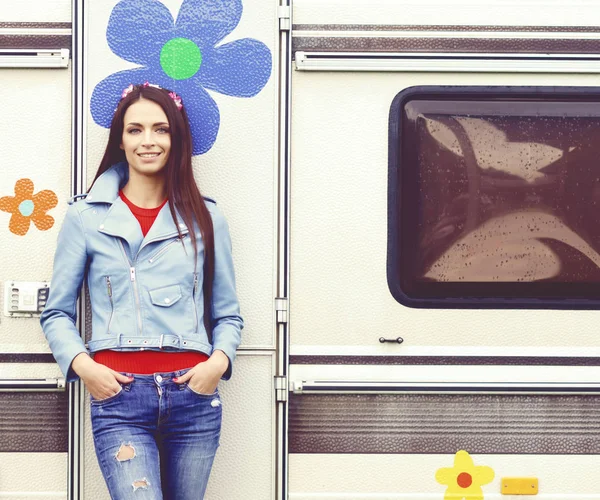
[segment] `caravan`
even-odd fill
[[[246,324],[233,378],[221,385],[224,417],[222,438],[206,497],[211,500],[417,500],[521,498],[600,500],[600,433],[600,345],[597,335],[600,265],[598,138],[600,127],[600,8],[594,0],[572,3],[561,0],[404,1],[330,0],[23,0],[15,4],[1,2],[0,59],[4,117],[2,148],[5,160],[0,195],[2,314],[0,321],[0,453],[0,498],[108,499],[95,455],[89,423],[89,397],[81,383],[67,384],[48,348],[38,322],[51,277],[56,237],[70,197],[86,191],[98,165],[107,136],[106,118],[114,111],[103,97],[135,78],[168,74],[193,115],[195,176],[204,193],[215,199],[231,225],[239,298]],[[79,327],[86,340],[92,332],[86,293],[80,298]],[[176,31],[180,16],[196,19],[190,32]],[[169,56],[154,58],[149,48],[161,42]],[[192,40],[202,56],[193,60],[187,40]]]

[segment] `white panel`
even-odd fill
[[[248,498],[266,500],[274,496],[273,465],[273,416],[274,408],[272,379],[273,369],[273,359],[271,355],[239,355],[235,362],[234,374],[231,380],[220,384],[219,389],[223,406],[223,420],[220,445],[213,467],[205,500],[248,500]],[[95,454],[89,414],[89,404],[86,404],[85,427],[85,498],[92,498],[96,500],[108,500],[109,496],[105,483],[100,471]],[[89,396],[86,390],[85,400],[89,402]],[[234,480],[231,471],[235,471]],[[248,497],[248,492],[252,492],[252,496]]]
[[[68,466],[67,453],[0,453],[0,498],[8,498],[67,500],[67,470]]]
[[[591,26],[600,24],[600,7],[596,0],[581,0],[572,2],[565,0],[452,0],[448,1],[442,0],[380,0],[376,2],[369,0],[294,0],[294,24],[341,24],[424,25],[490,25],[541,26]]]
[[[236,359],[233,378],[220,386],[223,404],[223,421],[220,445],[215,461],[205,500],[268,500],[274,497],[274,485],[273,430],[274,424],[273,357],[269,355],[241,355]]]
[[[245,324],[241,339],[245,346],[273,346],[274,288],[274,178],[277,117],[276,113],[277,85],[275,58],[270,80],[258,95],[247,99],[228,96],[214,92],[209,92],[219,107],[221,122],[216,142],[210,151],[193,159],[194,171],[202,193],[215,199],[228,220],[232,238],[238,292]],[[116,1],[92,0],[88,6],[89,19],[95,20],[89,26],[87,60],[94,62],[87,67],[88,83],[88,99],[97,83],[112,73],[136,66],[121,59],[111,52],[106,41],[106,25]],[[257,39],[266,44],[276,57],[276,4],[257,0],[243,2],[244,9],[240,23],[220,44],[247,37]],[[101,159],[108,136],[108,131],[96,125],[89,114],[87,145],[87,179],[91,182]],[[176,17],[181,0],[163,1]]]
[[[290,500],[326,499],[330,500],[355,499],[403,499],[407,500],[428,499],[441,499],[446,487],[435,481],[435,473],[440,468],[453,467],[453,455],[355,455],[349,454],[329,455],[291,454],[290,459]],[[537,455],[472,455],[474,464],[492,467],[495,473],[494,481],[482,487],[486,499],[513,498],[500,495],[500,478],[505,477],[539,477],[540,493],[534,497],[517,497],[524,498],[563,500],[590,500],[600,498],[600,478],[597,473],[600,462],[600,456],[579,455],[559,456]]]
[[[34,185],[34,195],[43,190],[52,190],[58,198],[58,205],[46,213],[54,218],[54,225],[46,231],[38,230],[32,221],[25,236],[14,235],[9,229],[10,213],[0,211],[0,238],[2,245],[0,252],[0,277],[1,283],[0,298],[3,302],[4,280],[35,281],[50,280],[57,236],[67,207],[66,202],[70,195],[71,157],[71,69],[2,69],[0,73],[0,89],[2,93],[2,121],[0,125],[3,161],[0,183],[0,196],[14,196],[15,185],[19,179],[30,178]],[[0,352],[49,352],[49,348],[41,330],[38,318],[9,318],[1,314],[0,321]]]
[[[10,0],[0,0],[1,22],[71,22],[71,0],[20,0],[16,1]]]
[[[402,89],[416,85],[597,85],[597,77],[593,75],[469,74],[413,73],[313,73],[293,72],[293,88],[291,301],[291,340],[294,345],[363,345],[372,353],[401,354],[405,348],[416,346],[486,346],[488,355],[493,354],[493,346],[529,346],[533,347],[598,346],[597,327],[599,312],[591,311],[466,310],[431,310],[406,308],[395,301],[388,289],[386,271],[387,234],[388,122],[391,101]],[[404,337],[404,344],[379,344],[378,339],[382,336],[389,338]]]
[[[0,363],[0,379],[22,379],[57,378],[64,378],[57,363]]]

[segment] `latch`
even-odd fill
[[[274,376],[274,382],[276,398],[276,402],[288,402],[288,386],[287,377],[283,376]]]
[[[45,306],[48,298],[49,290],[49,282],[30,282],[6,280],[4,290],[4,315],[8,317],[39,317]]]
[[[275,298],[276,322],[279,324],[284,323],[284,324],[288,323],[288,298]]]
[[[279,27],[280,31],[290,31],[291,27],[291,6],[279,6],[278,9]]]

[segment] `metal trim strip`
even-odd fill
[[[391,25],[369,24],[296,24],[292,26],[293,31],[405,31],[425,31],[432,32],[445,31],[468,32],[538,32],[561,33],[573,32],[574,33],[600,33],[600,27],[596,26],[522,26],[500,25],[496,26],[492,25]]]
[[[600,39],[595,36],[590,39],[576,38],[498,38],[481,38],[460,36],[454,37],[442,37],[424,36],[420,38],[414,37],[397,37],[383,36],[379,37],[357,36],[304,36],[300,33],[294,33],[292,40],[292,47],[294,54],[299,51],[310,52],[327,52],[331,53],[348,52],[378,52],[382,53],[419,52],[436,53],[463,52],[480,54],[485,53],[554,54],[596,54],[600,52]]]
[[[600,357],[570,357],[566,356],[554,357],[508,356],[413,356],[380,355],[358,356],[336,355],[290,355],[290,364],[301,365],[432,365],[465,365],[530,366],[600,366]]]

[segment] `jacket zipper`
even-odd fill
[[[194,320],[195,320],[194,327],[194,332],[198,334],[198,315],[196,301],[196,297],[198,286],[198,274],[194,272],[194,277],[193,298]]]
[[[151,257],[148,260],[149,263],[153,263],[154,259],[155,260],[165,252],[175,243],[180,242],[185,238],[186,234],[184,234],[180,239],[179,236],[176,240],[172,241],[165,245],[156,253]]]
[[[129,266],[130,272],[130,280],[133,284],[134,292],[134,296],[136,308],[138,324],[138,331],[140,336],[142,336],[142,323],[140,302],[139,295],[135,271],[135,268],[128,257],[121,239],[118,239],[124,256]]]
[[[112,320],[114,311],[114,307],[112,295],[112,288],[109,276],[104,277],[106,278],[107,290],[111,308],[107,329],[107,334],[110,334],[110,327]]]

